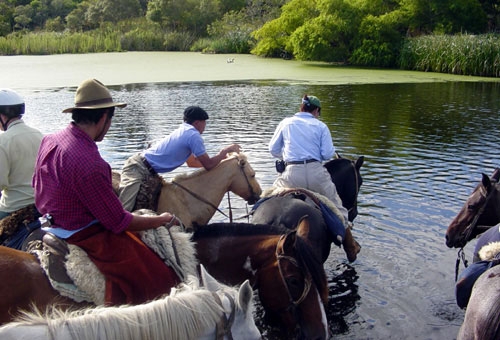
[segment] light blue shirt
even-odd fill
[[[163,173],[172,171],[185,163],[191,154],[193,154],[198,157],[206,153],[203,139],[199,131],[193,126],[187,123],[183,123],[169,135],[144,152],[144,156],[150,165],[159,173]]]
[[[299,112],[293,116],[284,119],[279,123],[269,144],[269,150],[272,156],[289,162],[294,161],[302,161],[312,159],[323,161],[331,159],[335,153],[335,149],[332,140],[330,131],[326,125],[310,113],[304,112]]]

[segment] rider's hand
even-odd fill
[[[233,144],[225,148],[224,149],[226,155],[226,157],[228,153],[234,152],[238,153],[242,150],[241,149],[240,145],[236,144]]]
[[[173,225],[179,225],[179,222],[175,215],[166,212],[159,215],[162,220],[162,226],[167,225],[165,226],[169,227]]]

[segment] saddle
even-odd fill
[[[139,191],[136,197],[136,202],[133,211],[142,209],[146,209],[156,211],[158,206],[159,197],[163,182],[163,180],[158,174],[146,176],[141,184]]]
[[[72,299],[77,302],[90,302],[96,305],[104,305],[105,285],[105,277],[82,249],[74,245],[68,244],[63,240],[39,228],[36,233],[31,234],[26,250],[37,257],[53,288],[62,295]],[[190,241],[191,235],[173,227],[169,229],[165,228],[152,229],[140,232],[140,239],[165,262],[164,263],[173,269],[182,281],[189,275],[197,275],[197,261],[195,257],[195,250],[194,243]],[[138,213],[146,214],[154,212],[142,211]]]
[[[290,195],[295,198],[311,203],[318,208],[321,212],[325,221],[326,226],[334,244],[340,247],[345,237],[346,231],[343,221],[344,218],[340,212],[328,198],[324,196],[306,189],[300,188],[272,188],[267,190],[262,196],[264,197],[256,203],[252,209],[254,212],[261,203],[267,199],[274,196],[285,196]]]
[[[50,279],[59,282],[69,284],[74,284],[72,279],[68,275],[65,266],[65,261],[66,257],[69,253],[69,249],[65,241],[58,238],[54,235],[39,228],[36,232],[31,234],[30,239],[27,246],[26,251],[30,253],[35,253],[36,250],[43,251],[48,260],[47,263],[48,265],[46,271]]]

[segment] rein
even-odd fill
[[[288,234],[283,234],[285,235],[281,235],[276,247],[276,252],[275,252],[278,263],[278,267],[281,279],[285,287],[290,301],[290,305],[286,308],[288,309],[292,308],[296,308],[300,303],[304,301],[306,297],[309,292],[312,285],[312,279],[310,274],[308,271],[306,277],[304,281],[304,288],[301,295],[298,299],[294,300],[291,294],[284,276],[281,264],[281,260],[287,260],[295,266],[300,269],[300,267],[296,259],[290,256],[285,255],[279,250],[280,243],[282,243],[287,235]]]
[[[355,190],[356,190],[354,198],[353,205],[349,210],[348,208],[348,212],[351,212],[354,208],[356,205],[357,199],[359,194],[359,190],[360,188],[359,183],[358,172],[356,171],[356,167],[354,163],[354,161],[350,161],[351,166],[354,172],[355,182]]]
[[[483,213],[489,201],[493,195],[494,191],[495,190],[491,190],[486,196],[484,203],[478,211],[474,217],[472,221],[467,227],[462,234],[463,236],[463,240],[465,240],[465,244],[461,247],[458,252],[457,257],[455,268],[455,281],[457,280],[458,276],[460,261],[464,262],[463,263],[465,268],[468,268],[468,263],[466,259],[465,260],[464,247],[468,241],[474,230],[477,226],[477,223],[480,217]]]
[[[233,324],[235,319],[235,302],[232,296],[225,292],[224,291],[224,296],[228,298],[231,306],[231,311],[229,317],[226,316],[226,312],[224,310],[220,320],[216,324],[215,340],[222,340],[226,335],[229,340],[233,340],[233,336],[231,330]],[[223,306],[222,301],[216,292],[213,292],[212,294],[219,305],[224,309]]]
[[[232,210],[230,201],[229,190],[228,193],[229,212],[230,216],[227,215],[216,206],[191,190],[177,182],[173,180],[172,179],[172,183],[178,186],[200,201],[210,206],[214,209],[220,213],[225,217],[230,219],[231,223],[233,221],[232,214]],[[248,178],[244,170],[244,164],[242,164],[239,160],[238,163],[239,167],[247,183],[250,192],[252,197],[256,196],[254,191]]]
[[[173,180],[172,180],[171,184],[172,183],[178,186],[190,194],[197,199],[206,204],[210,206],[216,210],[216,211],[220,212],[223,216],[228,217],[228,216],[212,203],[208,201],[199,195],[189,189],[188,188]]]

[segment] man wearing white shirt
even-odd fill
[[[334,156],[335,150],[328,126],[318,119],[321,112],[321,103],[317,97],[305,95],[302,99],[300,111],[291,117],[287,117],[279,123],[269,144],[269,150],[272,156],[284,160],[286,165],[285,169],[274,182],[274,187],[299,188],[304,188],[318,193],[330,199],[340,211],[344,217],[344,224],[347,228],[343,245],[349,261],[354,261],[361,247],[354,239],[348,225],[348,211],[344,207],[329,173],[323,166],[322,162],[330,159]]]

